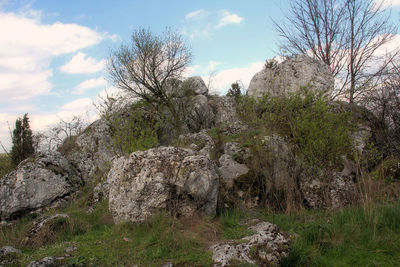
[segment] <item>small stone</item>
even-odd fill
[[[77,247],[73,246],[69,247],[68,246],[65,250],[66,253],[70,253],[76,251],[77,249]]]

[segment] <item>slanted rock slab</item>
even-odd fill
[[[49,206],[69,195],[82,185],[83,181],[79,173],[73,165],[58,152],[47,152],[38,155],[34,158],[30,158],[20,163],[17,169],[0,179],[0,219],[7,220],[16,218],[28,212]]]

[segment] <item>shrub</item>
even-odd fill
[[[348,154],[351,150],[351,142],[350,135],[352,128],[349,121],[350,113],[336,113],[332,111],[327,99],[320,95],[316,95],[304,90],[301,92],[286,96],[272,97],[266,94],[263,98],[255,100],[244,96],[239,102],[238,111],[242,118],[254,126],[264,129],[264,134],[269,134],[275,132],[283,136],[294,145],[297,156],[301,156],[308,165],[318,167],[336,167],[340,165],[342,155]]]
[[[160,128],[160,124],[153,113],[149,112],[144,102],[138,102],[133,104],[126,110],[120,113],[112,115],[109,121],[112,132],[113,149],[120,154],[129,154],[135,151],[148,149],[157,146],[159,143],[158,135]]]

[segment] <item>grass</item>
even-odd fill
[[[320,211],[316,212],[306,211],[290,215],[280,214],[261,214],[262,218],[277,224],[280,228],[293,236],[293,242],[291,248],[289,257],[282,262],[282,266],[398,266],[400,262],[400,204],[387,204],[387,205],[367,207],[352,207],[338,212]]]
[[[274,223],[291,236],[292,240],[289,257],[282,262],[281,266],[396,266],[400,261],[400,204],[392,204],[350,207],[340,211],[318,211],[300,210],[291,214],[267,212],[263,210],[224,210],[214,219],[202,217],[175,219],[165,214],[160,214],[147,223],[128,223],[115,225],[109,213],[106,202],[99,203],[92,213],[87,213],[84,200],[79,199],[64,209],[56,213],[67,213],[70,217],[66,225],[58,230],[52,238],[53,242],[39,248],[21,246],[20,241],[30,224],[35,219],[32,215],[24,217],[11,226],[0,226],[0,246],[9,245],[22,249],[23,253],[16,266],[26,266],[29,262],[48,256],[63,256],[67,247],[74,246],[78,249],[70,254],[74,257],[68,258],[62,263],[71,266],[131,266],[135,264],[139,266],[159,266],[168,261],[173,262],[175,266],[212,266],[211,254],[206,250],[209,246],[222,240],[239,239],[252,233],[242,223],[254,217]],[[232,266],[249,266],[239,262]],[[49,216],[57,211],[49,211]]]

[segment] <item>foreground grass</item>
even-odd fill
[[[278,214],[262,214],[263,218],[276,224],[282,229],[293,236],[293,241],[289,257],[282,262],[282,266],[400,266],[400,205],[396,204],[380,205],[370,207],[356,207],[350,208],[334,213],[325,211],[315,212],[307,212],[290,215]]]
[[[55,234],[55,242],[39,248],[20,247],[23,253],[18,262],[24,267],[31,261],[48,256],[63,256],[67,247],[76,246],[77,250],[71,253],[72,257],[64,263],[70,266],[131,266],[135,264],[142,266],[158,266],[169,261],[178,266],[212,266],[211,254],[205,249],[212,243],[222,239],[238,239],[250,233],[241,223],[245,220],[255,218],[263,219],[277,224],[282,230],[291,235],[293,240],[289,257],[282,262],[282,266],[397,266],[400,262],[400,204],[391,204],[368,207],[354,207],[335,212],[321,211],[302,211],[292,214],[268,213],[264,211],[244,211],[232,210],[222,212],[216,219],[198,218],[176,220],[162,213],[148,223],[114,225],[108,212],[106,203],[102,203],[90,215],[80,208],[72,206],[65,210],[70,216],[68,223],[62,230]],[[11,245],[18,247],[18,243],[32,218],[26,218],[14,226],[0,228],[0,246]]]

